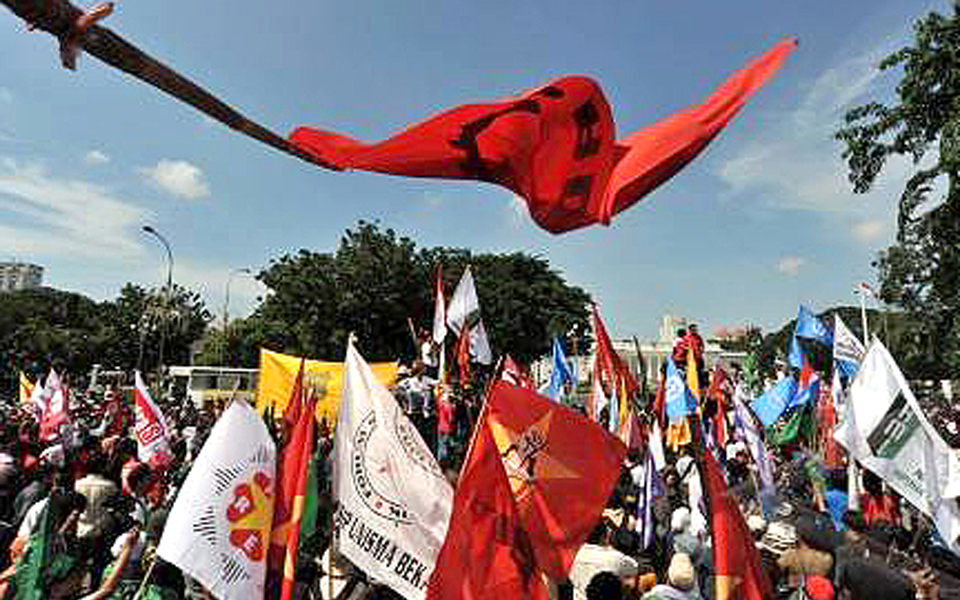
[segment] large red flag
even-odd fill
[[[704,103],[676,113],[617,142],[612,112],[597,82],[584,76],[567,76],[511,99],[493,103],[465,105],[443,112],[411,127],[382,142],[367,144],[336,133],[304,127],[296,128],[289,138],[307,153],[336,168],[366,170],[406,176],[478,180],[500,184],[523,197],[535,222],[549,232],[559,233],[597,223],[608,224],[612,217],[635,203],[679,171],[706,147],[765,81],[772,76],[796,47],[796,39],[785,39],[724,82]]]
[[[497,446],[488,428],[485,413],[478,422],[474,439],[464,463],[455,492],[452,514],[447,534],[428,584],[426,600],[547,600],[548,596],[535,560],[530,538],[522,526],[508,480],[504,471]]]
[[[272,535],[272,541],[278,537],[284,539],[284,557],[281,600],[292,600],[293,596],[302,517],[306,500],[310,463],[313,455],[315,438],[314,426],[316,401],[314,397],[304,404],[292,441],[299,445],[296,464],[292,464],[293,453],[291,453],[291,463],[283,467],[292,467],[291,472],[285,471],[284,476],[289,475],[294,482],[292,500],[288,517]]]
[[[770,584],[761,568],[759,553],[735,499],[729,492],[718,464],[710,451],[704,451],[703,469],[704,484],[710,502],[714,561],[714,573],[716,578],[715,593],[716,600],[762,600],[770,596]]]
[[[517,507],[522,525],[529,535],[538,567],[556,581],[564,581],[578,550],[596,524],[617,480],[626,450],[622,442],[576,411],[552,401],[530,390],[515,387],[501,381],[494,384],[488,399],[488,413],[486,422],[497,445]]]

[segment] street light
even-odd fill
[[[220,359],[221,367],[224,363],[224,358],[226,351],[227,341],[227,334],[229,318],[230,288],[234,275],[241,274],[253,274],[250,268],[239,268],[231,271],[228,277],[226,285],[225,298],[223,313],[223,340],[221,346],[221,357]]]
[[[170,245],[164,237],[155,229],[152,226],[146,225],[142,228],[144,232],[152,235],[158,239],[166,250],[167,258],[167,278],[164,293],[164,306],[161,312],[159,357],[158,362],[158,387],[160,382],[164,357],[164,351],[166,332],[166,320],[167,316],[166,312],[169,307],[170,294],[172,289],[172,279],[173,257]]]

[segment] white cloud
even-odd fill
[[[93,166],[106,164],[110,162],[110,157],[100,150],[92,150],[87,152],[84,159],[86,164]]]
[[[114,196],[108,188],[79,180],[59,178],[50,174],[38,163],[22,164],[10,158],[0,157],[0,224],[0,254],[35,254],[45,256],[81,257],[95,259],[121,259],[139,255],[142,251],[141,243],[136,238],[140,224],[152,217],[149,211]]]
[[[796,256],[785,256],[779,260],[776,266],[776,271],[792,276],[796,276],[799,272],[800,268],[807,262],[804,258]]]
[[[197,166],[182,160],[168,160],[164,159],[159,161],[155,167],[142,167],[138,171],[160,188],[175,196],[192,200],[210,196],[209,185],[205,182],[203,171]]]
[[[842,144],[832,138],[847,110],[879,94],[881,72],[876,68],[881,59],[895,49],[900,42],[897,36],[888,36],[884,42],[859,54],[847,58],[820,72],[807,89],[798,105],[791,110],[766,115],[763,120],[771,125],[755,139],[746,144],[720,165],[716,173],[733,195],[756,193],[770,206],[776,208],[834,213],[843,212],[861,212],[877,198],[889,199],[902,185],[903,177],[913,170],[907,161],[891,160],[877,181],[874,192],[865,196],[855,196],[846,176],[846,164],[841,158]]]
[[[865,243],[873,242],[881,238],[885,232],[885,225],[883,221],[879,219],[869,219],[856,223],[853,227],[851,232],[855,239]]]

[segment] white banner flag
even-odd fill
[[[134,392],[136,421],[135,426],[135,432],[138,445],[138,459],[155,467],[164,467],[172,463],[173,457],[169,441],[169,430],[162,412],[153,400],[139,370],[135,370],[135,387]]]
[[[271,529],[275,491],[276,447],[259,415],[243,401],[234,401],[213,428],[173,505],[157,551],[158,555],[198,581],[219,600],[263,598],[267,551]]]
[[[837,313],[835,316],[833,359],[845,361],[852,363],[859,364],[862,360],[865,353],[864,347],[860,340],[852,333]]]
[[[480,310],[479,303],[471,271],[469,265],[464,272],[454,292],[446,311],[446,323],[455,333],[459,335],[464,325],[469,324],[471,316]]]
[[[445,537],[452,507],[453,491],[418,432],[402,412],[390,392],[376,380],[370,368],[350,342],[346,355],[344,381],[334,448],[334,494],[337,505],[334,521],[337,549],[372,579],[389,586],[409,600],[422,600],[439,550]]]
[[[934,519],[940,534],[954,552],[960,551],[960,510],[955,498],[948,498],[944,492],[951,487],[950,477],[957,473],[956,457],[927,419],[891,355],[879,340],[874,339],[861,364],[856,378],[850,387],[847,400],[847,417],[833,435],[863,466],[877,474],[893,489],[912,505]]]

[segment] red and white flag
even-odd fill
[[[173,457],[169,441],[169,430],[162,413],[151,397],[149,391],[142,378],[141,374],[138,369],[135,373],[135,388],[134,392],[136,420],[135,425],[135,432],[138,445],[138,459],[155,468],[162,468],[168,466],[172,461]]]
[[[70,422],[69,403],[69,392],[55,371],[51,369],[43,389],[39,395],[36,404],[38,410],[40,425],[39,437],[42,442],[49,442],[55,440],[59,436],[60,426]]]

